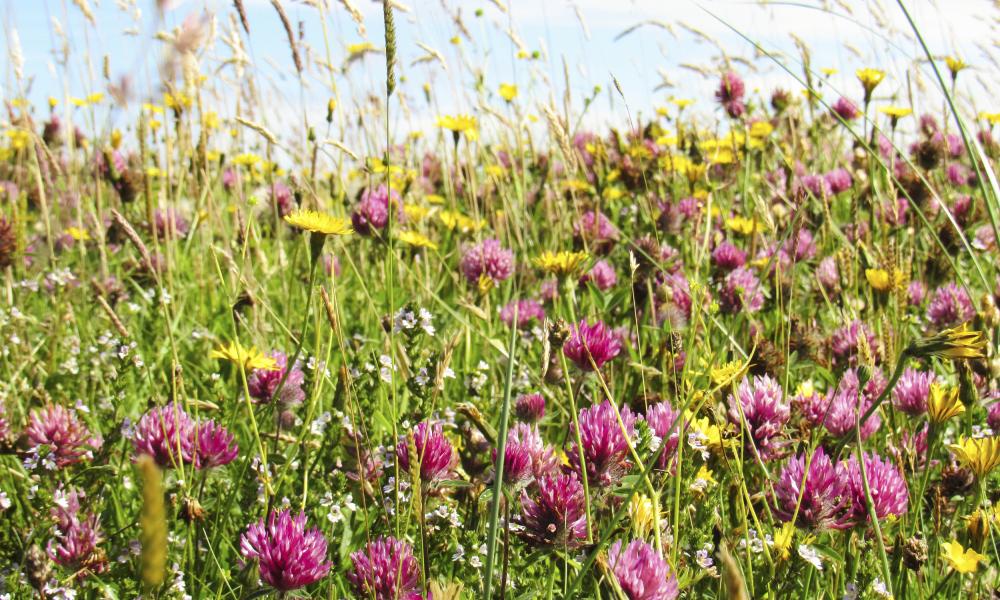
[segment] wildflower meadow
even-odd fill
[[[996,172],[1000,46],[989,31],[1000,14],[993,3],[829,2],[568,2],[509,0],[199,0],[8,0],[2,9],[5,45],[0,126],[0,598],[354,598],[363,600],[585,598],[628,600],[1000,598],[1000,354],[1000,186]]]

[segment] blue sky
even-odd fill
[[[873,64],[891,73],[880,91],[883,102],[910,105],[910,93],[929,106],[916,106],[917,111],[940,109],[940,95],[916,92],[919,85],[934,86],[919,49],[895,3],[868,1],[749,2],[670,0],[506,0],[506,12],[488,0],[409,0],[397,15],[403,95],[410,110],[403,118],[405,128],[427,128],[438,112],[476,112],[479,100],[473,90],[480,73],[486,90],[493,93],[500,82],[517,82],[528,113],[532,102],[564,99],[564,63],[575,108],[598,84],[604,90],[585,117],[588,124],[625,121],[625,108],[611,84],[612,74],[619,81],[633,117],[665,103],[670,95],[698,98],[697,109],[713,111],[710,99],[723,58],[719,46],[731,57],[751,64],[733,63],[751,89],[767,93],[779,85],[796,91],[800,86],[771,60],[755,56],[754,48],[709,13],[714,12],[800,71],[792,34],[808,42],[814,69],[839,68],[826,85],[828,101],[841,92],[858,97],[854,68]],[[231,0],[174,0],[159,23],[153,1],[87,0],[97,24],[90,25],[79,8],[68,0],[1,0],[5,52],[9,57],[15,29],[24,59],[24,74],[31,82],[29,98],[41,107],[48,96],[82,95],[103,89],[102,60],[107,55],[112,76],[132,75],[139,100],[161,97],[157,67],[164,54],[164,44],[151,38],[152,32],[174,28],[190,15],[204,15],[214,23],[215,40],[199,57],[203,68],[211,72],[216,94],[210,101],[225,115],[238,110],[230,68],[213,71],[232,52],[218,39],[230,29]],[[305,112],[313,123],[323,120],[330,79],[314,66],[300,89],[284,32],[268,0],[245,0],[252,35],[241,32],[251,63],[247,70],[257,78],[263,112],[252,117],[280,126],[299,121]],[[914,3],[914,15],[935,54],[960,53],[974,68],[959,80],[969,111],[993,110],[995,69],[992,26],[1000,12],[987,0]],[[334,65],[342,64],[348,44],[368,40],[381,48],[383,39],[380,4],[367,0],[351,0],[365,14],[365,37],[338,0],[328,0],[327,28]],[[382,95],[384,58],[374,54],[335,77],[342,103],[362,105],[369,94]],[[321,57],[326,54],[319,11],[306,1],[282,1],[294,28],[302,27],[305,44]],[[66,69],[57,64],[53,50],[60,45],[52,20],[59,21],[71,49]],[[540,52],[540,60],[517,60],[516,47],[504,32],[510,26],[528,49]],[[6,100],[19,95],[10,60],[6,62],[1,96]],[[417,43],[438,50],[447,63],[432,62],[410,66],[414,59],[426,53]],[[471,38],[452,45],[457,28],[452,17],[459,11]],[[436,105],[425,106],[421,85],[431,82]],[[618,38],[625,29],[645,21],[657,21]],[[698,73],[691,66],[713,70],[711,77]]]

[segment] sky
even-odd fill
[[[782,70],[779,61],[801,76],[802,67],[794,36],[808,44],[812,69],[838,69],[823,85],[824,98],[831,103],[842,93],[857,99],[860,89],[853,72],[862,66],[876,66],[889,72],[876,101],[914,107],[917,112],[941,109],[942,96],[933,92],[918,93],[919,85],[933,86],[933,75],[897,3],[855,0],[769,2],[714,0],[407,0],[396,13],[402,98],[408,110],[400,118],[405,129],[428,128],[439,113],[481,113],[476,87],[480,82],[491,104],[503,108],[495,93],[499,83],[516,83],[525,112],[538,114],[537,103],[553,100],[561,107],[567,87],[575,112],[598,85],[602,89],[582,119],[592,127],[647,115],[671,97],[696,98],[695,109],[712,113],[711,95],[725,61],[745,78],[749,92],[767,96],[775,87],[802,90],[793,76]],[[229,34],[233,8],[231,0],[168,0],[161,20],[153,0],[0,0],[4,52],[8,58],[19,44],[24,78],[18,82],[11,59],[0,76],[0,96],[6,101],[23,94],[43,108],[48,97],[83,96],[106,88],[102,75],[105,55],[113,81],[128,74],[134,83],[137,101],[162,97],[159,69],[166,47],[152,35],[181,25],[186,18],[201,18],[214,36],[198,57],[215,93],[210,100],[225,115],[239,112],[278,129],[300,123],[304,114],[312,124],[323,120],[331,93],[330,75],[312,59],[325,58],[328,44],[332,64],[342,67],[349,44],[367,41],[380,48],[384,45],[381,3],[370,0],[350,0],[365,15],[363,34],[339,0],[327,0],[326,29],[315,1],[281,0],[293,28],[303,34],[300,47],[309,67],[300,87],[284,30],[269,0],[244,0],[251,34],[238,30],[248,53],[247,72],[255,76],[261,101],[256,107],[238,103],[233,66],[218,66],[233,53],[220,39]],[[960,77],[959,91],[967,112],[996,111],[994,81],[998,66],[993,31],[1000,13],[990,0],[920,1],[908,7],[934,56],[959,55],[972,67]],[[358,107],[384,94],[384,55],[372,54],[333,76],[341,106]],[[504,31],[515,30],[525,49],[540,56],[531,60],[517,58],[518,48]],[[70,47],[69,60],[62,66],[54,50],[62,45],[59,30]],[[433,48],[444,60],[413,63]],[[774,57],[761,56],[741,34],[756,41]],[[423,84],[429,83],[434,100],[430,107],[424,100]],[[468,36],[457,34],[456,15],[460,16]],[[93,12],[94,24],[85,19],[81,4]]]

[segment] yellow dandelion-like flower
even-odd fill
[[[455,136],[464,135],[468,140],[473,141],[478,140],[478,123],[475,117],[468,115],[461,114],[451,116],[447,115],[439,117],[436,122],[439,127],[452,131]]]
[[[118,149],[121,145],[123,139],[123,135],[119,129],[115,128],[112,132],[110,142],[111,140],[111,145],[114,149]]]
[[[962,59],[952,56],[945,57],[946,64],[951,74],[952,78],[955,78],[959,72],[969,67],[969,65]]]
[[[980,118],[985,120],[991,125],[997,125],[1000,121],[1000,112],[992,112],[994,113],[986,112],[980,112],[979,115]]]
[[[87,241],[91,240],[88,230],[78,227],[72,226],[65,229],[64,233],[68,235],[77,241]]]
[[[435,194],[429,194],[425,196],[425,200],[430,204],[435,205],[443,205],[445,202],[445,198],[439,195]]]
[[[397,234],[397,239],[408,245],[415,247],[428,248],[436,251],[438,248],[437,244],[424,235],[414,231],[402,231]]]
[[[482,273],[479,278],[477,286],[480,293],[484,295],[488,293],[492,290],[495,285],[494,280],[486,274]]]
[[[693,492],[700,495],[706,493],[710,487],[717,483],[714,477],[714,472],[707,467],[706,465],[702,464],[688,488]],[[721,441],[713,441],[710,436],[707,445],[710,447],[721,447]],[[716,431],[719,429],[716,427]]]
[[[431,209],[422,205],[412,204],[404,204],[403,210],[407,220],[417,222],[421,221],[429,215]]]
[[[738,360],[733,360],[719,366],[711,368],[709,372],[710,377],[714,385],[720,388],[728,385],[733,381],[742,377],[748,367],[748,363]]]
[[[50,107],[50,108],[54,108],[58,105],[59,101],[57,98],[50,96],[48,99],[48,103]]]
[[[346,49],[351,58],[357,58],[367,53],[375,51],[375,48],[371,42],[361,42],[359,43],[348,44]]]
[[[1000,463],[1000,438],[996,437],[974,438],[968,438],[962,437],[957,444],[949,444],[949,449],[953,452],[960,463],[974,472],[981,481]]]
[[[965,412],[965,407],[961,402],[959,396],[959,389],[956,387],[947,387],[936,382],[930,385],[930,391],[927,402],[928,417],[932,424],[940,424],[948,420],[957,415]]]
[[[639,494],[635,494],[631,499],[628,506],[628,513],[632,526],[638,538],[646,538],[653,532],[655,523],[655,505],[649,497]],[[660,516],[663,516],[662,510]]]
[[[877,291],[882,292],[888,292],[892,287],[892,279],[890,273],[884,269],[874,269],[868,268],[865,272],[866,279],[871,287]]]
[[[834,68],[821,68],[820,70],[823,74],[827,76],[831,76],[836,74],[839,72],[838,69]]]
[[[278,370],[279,366],[275,359],[264,354],[255,347],[245,348],[237,340],[228,345],[223,345],[209,354],[210,358],[215,358],[229,361],[235,364],[242,364],[245,370],[249,371],[254,369],[272,371]]]
[[[740,216],[728,218],[725,223],[727,228],[736,233],[743,235],[749,235],[760,230],[760,227],[756,220]]]
[[[672,103],[680,109],[682,110],[687,107],[694,103],[694,99],[682,98],[671,98],[670,101]]]
[[[886,73],[880,70],[872,68],[864,68],[856,70],[856,76],[861,83],[864,89],[866,102],[870,100],[871,94],[876,87],[884,80]]]
[[[178,91],[173,93],[169,92],[165,93],[163,98],[163,102],[165,106],[176,111],[181,111],[191,107],[193,102],[192,97],[182,92]]]
[[[967,323],[958,327],[946,329],[932,336],[913,343],[909,349],[912,354],[918,356],[934,356],[950,359],[972,359],[983,358],[986,341],[981,332],[968,329]]]
[[[487,165],[484,169],[485,173],[490,176],[495,178],[499,178],[503,176],[505,171],[502,166],[496,165]]]
[[[977,552],[971,548],[966,549],[956,540],[942,544],[941,551],[942,558],[956,571],[963,574],[972,573],[976,571],[980,562],[987,560],[987,557]]]
[[[749,135],[753,138],[763,138],[769,136],[774,130],[774,126],[770,123],[766,121],[757,121],[752,124],[749,130]]]
[[[787,560],[790,556],[790,552],[794,536],[795,529],[794,524],[790,522],[786,522],[782,527],[774,532],[773,537],[774,547],[778,555],[781,560]]]
[[[878,109],[880,113],[887,115],[895,123],[901,118],[911,115],[914,111],[910,108],[892,105],[881,107]]]
[[[346,235],[353,232],[350,221],[346,218],[338,217],[312,210],[299,209],[285,216],[284,220],[293,227],[324,235]]]
[[[507,102],[511,102],[518,94],[518,87],[514,84],[502,83],[499,87],[499,93],[502,98]]]
[[[468,233],[477,231],[485,227],[485,220],[476,221],[471,218],[456,211],[443,211],[438,214],[439,219],[446,228],[453,230],[457,229],[463,233]]]
[[[548,273],[561,276],[574,274],[580,271],[584,263],[588,260],[589,256],[586,252],[574,252],[562,250],[558,252],[546,251],[532,261],[535,266]]]

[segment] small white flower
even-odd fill
[[[872,584],[872,590],[877,597],[883,598],[887,600],[891,600],[893,596],[890,592],[886,584],[879,578],[875,578]]]
[[[804,560],[815,567],[818,571],[823,571],[823,564],[820,556],[814,547],[804,544],[800,544],[797,549],[799,556]]]

